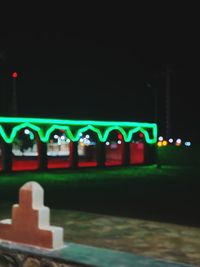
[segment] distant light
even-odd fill
[[[122,140],[123,138],[122,134],[120,133],[118,133],[118,139]]]
[[[120,140],[118,140],[117,143],[120,144],[123,142]]]
[[[163,140],[162,143],[163,146],[165,146],[169,143],[165,140]]]
[[[182,141],[179,137],[176,141],[176,146],[180,146],[182,142]]]
[[[58,139],[59,136],[55,134],[54,137],[56,139]]]
[[[161,147],[162,146],[162,142],[160,141],[158,141],[157,146]]]
[[[87,134],[86,137],[87,139],[91,137]]]
[[[106,144],[107,146],[111,143],[107,141]]]
[[[18,76],[17,72],[13,72],[12,74],[12,78],[17,78]]]
[[[83,142],[84,139],[82,138],[80,138],[80,142]]]
[[[159,136],[158,139],[159,141],[163,141],[163,137],[161,136]]]
[[[90,145],[90,141],[87,139],[85,139],[84,142],[85,145]]]
[[[84,134],[81,133],[78,135],[82,136]]]
[[[28,135],[30,133],[29,129],[25,129],[24,132],[24,133]]]
[[[66,141],[66,143],[70,143],[70,139],[67,138]]]
[[[61,136],[61,140],[65,140],[65,136]]]
[[[169,140],[169,143],[173,143],[173,139],[171,137]]]
[[[140,132],[139,135],[140,138],[143,138],[144,136],[144,134]]]
[[[191,146],[191,142],[190,141],[186,141],[185,144],[185,146]]]

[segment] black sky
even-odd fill
[[[104,26],[102,30],[84,30],[29,32],[1,32],[0,55],[1,106],[0,111],[2,115],[9,115],[11,111],[10,96],[12,88],[12,80],[10,76],[13,71],[17,71],[19,76],[17,82],[18,111],[19,116],[52,117],[57,118],[138,121],[155,122],[155,95],[158,100],[158,109],[157,109],[159,133],[165,135],[166,121],[166,65],[170,71],[170,113],[171,135],[175,137],[179,136],[197,141],[198,133],[198,97],[199,81],[198,46],[191,31],[186,32],[181,28],[171,31],[154,31],[149,29],[136,31],[131,27],[108,29]]]

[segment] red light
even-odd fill
[[[139,133],[139,137],[142,138],[144,137],[144,134],[143,133]]]
[[[121,133],[118,134],[118,139],[121,140],[123,139],[123,137]]]
[[[13,78],[17,78],[18,76],[17,72],[13,72],[12,75]]]

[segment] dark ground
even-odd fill
[[[84,168],[77,170],[52,170],[47,173],[37,172],[17,172],[9,174],[1,174],[0,184],[1,188],[0,201],[18,202],[18,190],[25,182],[33,180],[39,182],[45,190],[45,204],[56,209],[67,209],[74,210],[134,218],[153,220],[164,222],[174,223],[191,226],[200,226],[199,206],[200,200],[200,176],[198,152],[198,146],[192,148],[170,147],[160,149],[159,152],[160,169],[156,165],[150,166],[130,166],[125,168],[119,167],[113,167],[101,169],[91,168]]]

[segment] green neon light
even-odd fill
[[[116,126],[116,125],[120,126],[129,127],[136,127],[138,126],[150,128],[154,127],[157,124],[152,123],[138,122],[131,122],[111,121],[103,121],[83,120],[69,120],[53,119],[33,118],[5,117],[0,117],[0,123],[26,123],[45,124],[53,124],[70,125],[79,126],[83,125],[104,126]]]
[[[52,132],[57,129],[58,130],[65,130],[65,132],[69,139],[73,141],[76,141],[69,127],[67,126],[58,125],[54,125],[50,127],[47,131],[44,139],[43,140],[44,142],[48,142],[49,139]]]
[[[156,142],[156,137],[152,139],[149,137],[149,135],[148,131],[140,127],[136,127],[135,129],[130,130],[128,135],[127,142],[130,142],[132,139],[133,134],[137,132],[142,132],[144,135],[145,139],[147,143],[152,144]]]
[[[127,141],[127,135],[124,129],[118,126],[112,126],[114,127],[110,127],[107,129],[106,130],[103,137],[103,141],[104,143],[107,139],[110,132],[114,130],[118,130],[122,135],[126,143]]]
[[[8,136],[2,126],[0,124],[0,136],[8,143],[12,143],[17,134],[17,132],[24,128],[29,128],[38,133],[39,138],[43,142],[48,142],[51,134],[54,130],[59,129],[65,130],[66,133],[69,139],[73,141],[78,141],[80,138],[80,134],[85,131],[90,130],[96,133],[98,137],[101,142],[105,142],[107,139],[111,131],[116,130],[120,132],[124,138],[125,142],[130,142],[134,133],[141,131],[144,135],[145,139],[147,143],[152,144],[156,143],[157,139],[157,125],[153,123],[126,122],[115,122],[95,121],[65,120],[49,119],[27,118],[14,118],[0,117],[0,123],[11,124],[21,123],[18,125],[14,126],[11,132],[10,136]],[[72,128],[76,126],[85,126],[78,129],[74,135],[73,135],[71,127]],[[43,127],[35,126],[33,123],[41,125],[49,126],[45,134]],[[152,131],[153,138],[150,138],[148,130]],[[96,127],[93,126],[100,126],[100,129]]]
[[[9,138],[2,127],[1,125],[0,128],[0,134],[7,143],[12,143],[17,134],[17,132],[24,128],[28,128],[27,127],[37,132],[41,140],[43,139],[43,133],[41,129],[39,129],[41,128],[30,123],[23,123],[19,125],[14,127],[11,133]]]
[[[89,125],[85,127],[78,130],[76,136],[75,141],[78,141],[80,138],[81,133],[85,132],[89,130],[93,131],[93,132],[97,133],[97,135],[100,141],[103,142],[103,140],[102,136],[101,131],[93,126]]]
[[[30,140],[34,140],[34,136],[33,132],[30,131],[29,135],[30,139]]]

